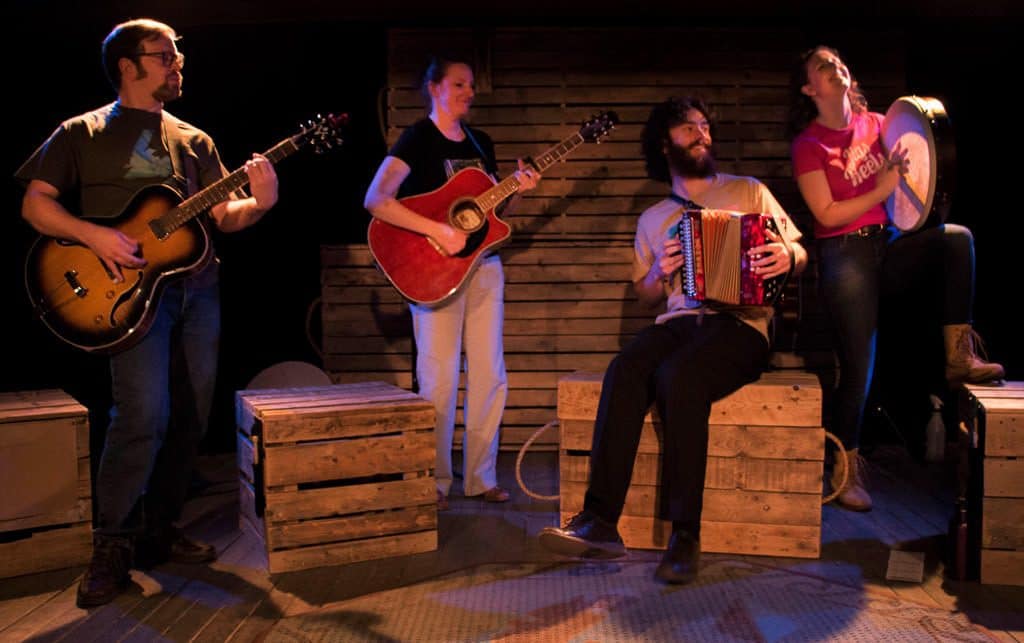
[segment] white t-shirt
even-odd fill
[[[703,208],[773,214],[782,228],[785,238],[792,243],[803,236],[765,185],[753,178],[719,173],[715,175],[712,186],[700,196],[700,204]],[[634,249],[633,282],[643,279],[662,254],[664,241],[675,236],[683,207],[673,199],[663,199],[643,212],[638,221]],[[768,322],[774,314],[772,306],[736,306],[716,304],[712,306],[690,299],[683,294],[681,280],[677,273],[665,287],[667,301],[666,312],[657,317],[656,324],[681,315],[726,312],[749,324],[767,338]]]

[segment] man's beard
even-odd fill
[[[711,147],[707,146],[704,154],[696,159],[689,150],[699,144],[692,145],[688,149],[672,143],[667,152],[667,161],[673,173],[686,178],[706,178],[716,174],[716,166]]]
[[[162,103],[166,103],[175,100],[181,96],[181,82],[178,83],[177,88],[173,88],[165,79],[165,82],[153,91],[152,96],[154,99]],[[141,80],[148,77],[148,73],[137,64],[136,80]]]
[[[166,82],[153,91],[153,97],[160,102],[165,103],[172,101],[180,97],[181,93],[180,85],[174,88]]]

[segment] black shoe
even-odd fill
[[[189,538],[179,530],[175,530],[177,536],[172,542],[170,548],[170,560],[177,563],[194,564],[202,564],[212,562],[217,559],[217,551],[213,545]]]
[[[158,533],[141,536],[136,540],[134,562],[137,569],[147,570],[169,561],[187,564],[202,564],[216,560],[217,554],[214,546],[190,539],[179,529],[173,526],[162,529]]]
[[[81,609],[107,604],[126,589],[130,582],[131,545],[127,538],[100,536],[94,536],[93,553],[89,566],[78,586],[76,603]]]
[[[675,531],[672,535],[668,546],[655,572],[655,577],[663,582],[671,584],[681,584],[688,583],[695,579],[699,565],[700,545],[698,540],[685,531]]]
[[[546,527],[539,533],[539,543],[547,549],[556,553],[574,557],[608,559],[621,557],[627,552],[615,525],[600,518],[585,509],[571,518],[564,528]]]

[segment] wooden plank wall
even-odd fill
[[[578,369],[601,370],[629,337],[655,316],[637,305],[629,284],[632,240],[638,213],[666,194],[667,187],[647,179],[639,145],[641,129],[652,105],[672,95],[700,94],[716,115],[715,150],[721,172],[754,175],[766,183],[803,230],[810,231],[809,218],[792,180],[785,131],[789,66],[806,39],[798,32],[775,29],[525,28],[478,29],[397,29],[389,32],[388,85],[382,115],[383,135],[388,145],[426,111],[417,85],[430,52],[453,52],[474,61],[478,89],[471,122],[489,133],[495,142],[501,176],[514,170],[516,158],[538,153],[569,135],[593,114],[613,108],[622,122],[603,143],[582,145],[564,162],[549,169],[538,189],[528,194],[508,220],[515,230],[514,242],[502,251],[507,273],[505,342],[511,389],[501,443],[513,447],[554,416],[557,377]],[[410,318],[399,296],[373,267],[365,245],[323,247],[324,368],[342,382],[379,378],[405,387],[412,386]],[[880,111],[904,91],[904,56],[898,39],[878,37],[845,54]],[[813,300],[813,269],[787,293],[775,339],[776,349],[789,351],[823,342]]]

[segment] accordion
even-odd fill
[[[766,231],[779,232],[774,217],[766,214],[704,209],[700,210],[684,209],[678,227],[684,263],[681,269],[682,292],[692,299],[738,305],[772,305],[780,295],[788,274],[766,279],[753,272],[750,265],[753,258],[746,252],[751,248],[770,243]]]

